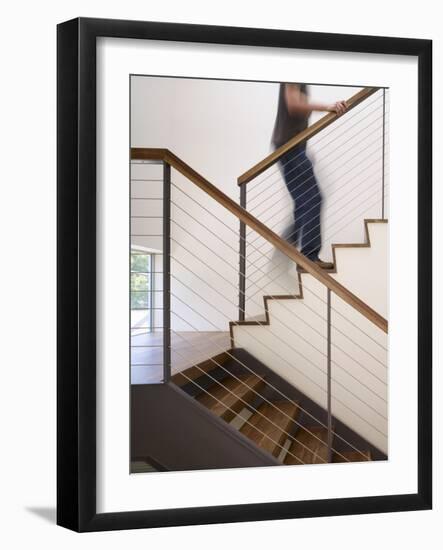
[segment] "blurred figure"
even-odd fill
[[[322,196],[314,173],[312,164],[306,153],[306,143],[296,147],[284,155],[280,160],[285,182],[294,204],[294,225],[286,229],[282,237],[295,246],[299,247],[302,254],[324,269],[333,269],[333,263],[323,261],[318,257],[322,245],[321,228],[321,210]],[[278,108],[272,140],[276,149],[280,147],[308,126],[308,118],[312,111],[324,111],[335,112],[340,115],[347,111],[346,101],[339,101],[333,104],[309,103],[306,84],[290,83],[281,83],[279,93]]]

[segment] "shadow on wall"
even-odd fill
[[[26,510],[30,513],[35,515],[48,522],[52,524],[56,523],[56,507],[27,507]]]

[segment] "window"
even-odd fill
[[[144,253],[140,251],[131,250],[131,290],[130,294],[131,308],[131,330],[133,335],[143,332],[152,332],[153,328],[153,290],[154,255],[149,253]]]

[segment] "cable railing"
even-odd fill
[[[133,158],[141,160],[163,160],[164,164],[172,166],[180,173],[235,216],[263,237],[277,249],[302,268],[311,274],[314,278],[341,298],[382,330],[387,332],[387,320],[356,296],[337,281],[332,278],[313,262],[301,254],[297,249],[287,242],[226,195],[183,161],[166,149],[133,148],[131,153]]]
[[[220,292],[220,291],[209,284],[207,282],[203,277],[194,271],[191,271],[193,278],[199,282],[209,287],[214,293],[218,299],[229,302],[229,300],[226,296],[226,294]],[[229,279],[220,274],[209,264],[205,270],[207,272],[211,272],[214,274],[216,274],[228,285],[235,289],[235,284],[229,281]],[[189,253],[190,256],[194,256],[193,255],[192,251],[184,245],[175,240],[172,236],[171,239],[174,242],[184,250]],[[181,225],[177,223],[178,226],[186,235],[192,236],[194,241],[198,242],[198,238],[193,235],[186,229]],[[215,257],[219,259],[224,262],[226,261],[216,252],[209,250],[207,246],[202,243],[201,244],[211,253],[211,257]],[[326,339],[326,336],[322,334],[314,327],[310,325],[304,320],[305,323],[309,325],[316,334],[322,339]],[[270,332],[276,339],[281,341],[281,338],[279,338],[279,330],[275,331],[270,328]],[[285,323],[278,320],[276,321],[280,326],[280,328],[284,327],[289,330],[292,329]],[[186,269],[186,265],[176,258],[173,259],[183,268]],[[365,368],[358,360],[354,358],[354,361],[358,364],[364,369]],[[188,285],[182,282],[181,284],[189,290],[191,290]],[[197,221],[201,225],[201,229],[205,231],[205,225]],[[193,257],[193,263],[199,262],[198,258]],[[214,310],[220,313],[216,305],[212,306]],[[300,320],[302,320],[300,316],[295,313],[292,314]],[[226,263],[226,267],[235,270],[234,266],[230,266]],[[237,325],[236,321],[230,321],[231,325]],[[346,351],[338,347],[342,352],[346,354]],[[272,296],[267,296],[267,298],[279,298]],[[256,321],[260,325],[264,325],[260,321]],[[317,349],[315,345],[311,343],[314,349]],[[258,303],[255,305],[264,305]],[[309,359],[305,358],[308,362],[309,362]],[[336,366],[340,368],[340,364]],[[316,350],[321,353],[323,353],[319,350]],[[354,375],[350,374],[351,378]],[[174,225],[176,222],[173,221]],[[172,204],[176,205],[174,202]],[[302,336],[301,338],[305,340]],[[376,361],[381,362],[376,359]],[[182,210],[179,206],[180,210]],[[285,307],[283,303],[283,307]]]
[[[308,455],[316,452],[297,437],[301,430],[328,453],[311,461],[330,462],[335,457],[347,462],[346,451],[350,450],[364,457],[366,449],[362,447],[362,437],[383,454],[387,437],[387,399],[386,344],[387,322],[381,315],[283,239],[268,226],[236,203],[167,149],[131,149],[132,164],[150,165],[158,162],[163,170],[161,212],[154,213],[163,225],[161,235],[150,226],[148,236],[161,237],[162,277],[162,327],[148,326],[142,342],[131,339],[131,354],[136,349],[139,359],[132,364],[140,374],[144,356],[152,357],[153,341],[162,349],[162,377],[156,382],[166,382],[178,374],[201,393],[214,397],[214,387],[236,396],[244,409],[231,411],[242,427],[259,433],[260,422],[248,419],[264,416],[260,403],[287,417],[287,426],[274,442],[267,431],[259,436],[268,440],[282,462],[305,463],[294,451],[295,443],[304,449]],[[241,375],[257,375],[257,369],[236,355],[235,349],[244,349],[307,396],[307,402],[301,402],[280,389],[266,374],[259,374],[263,387],[259,390],[245,382]],[[298,284],[271,286],[265,265],[276,251],[291,264],[302,267],[312,278],[297,289]],[[242,250],[255,253],[254,272],[244,274],[243,285],[238,286],[238,231],[236,227],[239,220],[243,225],[240,234],[240,265],[248,260]],[[228,377],[233,378],[255,398],[245,399],[223,381]],[[297,407],[302,417],[287,415],[277,399]],[[262,317],[246,320],[246,303],[262,313]],[[186,375],[188,368],[196,368],[211,386],[207,387],[200,379]],[[231,360],[229,367],[214,358],[222,352]],[[212,362],[215,370],[202,369],[200,365],[203,360]],[[144,217],[131,211],[131,227],[135,229],[134,221]],[[142,239],[143,231],[132,232],[132,239]],[[139,376],[138,383],[151,383],[152,379]],[[315,412],[310,403],[318,404],[324,413]],[[271,418],[266,418],[272,429],[279,428]],[[326,431],[327,438],[319,437],[318,429]],[[134,181],[141,179],[149,186],[149,178],[130,178]],[[345,432],[335,424],[350,427]]]
[[[297,196],[295,207],[305,202],[303,216],[313,216],[313,221],[303,233],[303,249],[316,245],[321,235],[323,260],[332,261],[334,240],[345,242],[359,242],[364,218],[385,220],[388,210],[389,186],[387,164],[389,147],[387,127],[389,120],[389,95],[386,89],[368,88],[360,91],[347,101],[348,112],[341,116],[330,113],[305,130],[239,177],[240,193],[240,204],[268,227],[296,246],[301,232],[287,197],[288,193]],[[275,247],[260,235],[254,235],[244,222],[240,221],[239,288],[239,321],[259,314],[259,309],[253,307],[250,298],[255,283],[262,288],[266,286],[273,289],[292,288],[286,255],[275,254]],[[320,181],[321,197],[310,199],[309,180],[315,177]],[[298,156],[300,161],[296,174],[290,174],[295,168],[287,169]],[[303,161],[304,151],[296,152],[302,144],[308,144],[308,157]],[[295,156],[289,161],[285,160],[288,152],[293,151]],[[324,213],[315,218],[323,201]],[[311,167],[309,156],[314,156],[314,174]],[[247,286],[244,273],[249,273]]]
[[[188,261],[172,255],[170,260],[193,278],[195,290],[171,271],[171,275],[181,289],[185,289],[191,296],[191,304],[185,304],[183,300],[179,298],[179,289],[175,296],[190,313],[202,317],[203,322],[208,323],[209,329],[222,331],[221,327],[210,320],[215,317],[228,319],[222,308],[223,303],[229,308],[235,305],[232,295],[236,290],[235,284],[231,283],[231,300],[228,296],[229,280],[220,273],[220,269],[212,266],[217,258],[226,270],[235,270],[235,266],[229,266],[228,262],[214,251],[208,250],[206,259],[197,258],[192,251],[199,243],[199,238],[193,235],[193,239],[187,247],[179,242],[178,238],[171,236],[171,241],[177,245],[177,250],[185,251]],[[268,351],[273,351],[274,357],[282,360],[322,391],[327,392],[312,376],[312,369],[317,369],[322,377],[322,369],[307,353],[300,350],[300,344],[308,345],[311,352],[320,354],[320,362],[326,359],[326,355],[316,343],[309,342],[303,334],[299,334],[286,323],[277,320],[274,326],[267,327],[268,331],[279,346],[287,345],[292,356],[303,362],[303,368],[292,361],[288,362],[280,353],[275,352],[265,345]],[[373,406],[363,400],[350,389],[346,387],[337,379],[336,384],[371,410],[372,414],[381,416]],[[366,389],[372,396],[385,402],[386,400],[358,379],[349,371],[348,376],[355,383]],[[303,318],[303,324],[322,339],[326,341],[326,336],[321,334]],[[191,235],[191,231],[180,225],[181,236],[187,238]],[[358,365],[363,369],[367,368],[355,357],[352,358],[354,365]],[[195,219],[195,224],[201,231],[205,231],[205,225]],[[293,311],[291,312],[291,321],[302,318]],[[172,182],[172,197],[180,188]],[[295,336],[299,339],[298,345],[287,344],[292,341]],[[219,291],[217,287],[222,282],[226,285],[223,292]],[[281,335],[283,329],[289,332],[289,339]],[[230,321],[231,327],[242,325],[235,321]],[[252,335],[255,345],[262,343]],[[348,405],[341,399],[340,404],[349,409]],[[211,285],[208,281],[215,278],[217,282]],[[266,326],[261,322],[256,320],[255,325]],[[206,310],[211,314],[204,315],[199,312]],[[223,243],[219,242],[214,248],[218,249]],[[195,300],[199,300],[201,305],[195,306]],[[311,370],[311,374],[307,373],[306,364]],[[334,361],[336,368],[343,368]],[[358,416],[358,412],[351,409],[352,413]],[[370,376],[377,378],[375,374],[369,372]],[[186,263],[195,268],[187,267]],[[176,204],[173,198],[172,205]],[[171,227],[175,226],[174,220]],[[193,225],[188,222],[188,227]],[[376,426],[372,427],[377,430]]]

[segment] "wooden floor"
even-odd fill
[[[172,374],[179,372],[193,365],[229,349],[231,345],[229,332],[194,332],[187,332],[171,333],[171,366]],[[163,382],[163,332],[158,332],[135,335],[131,339],[131,384],[159,383]]]

